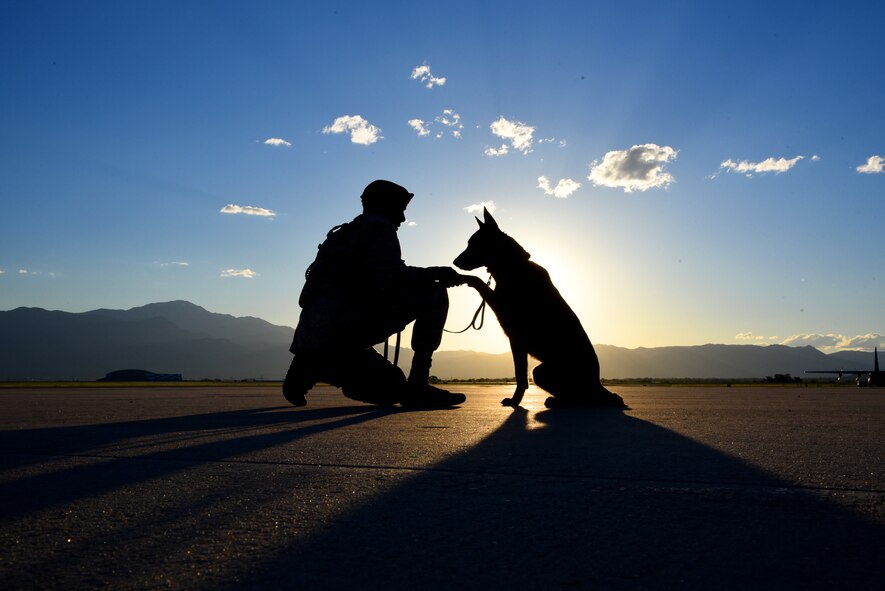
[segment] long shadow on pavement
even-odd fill
[[[321,533],[288,545],[273,561],[256,563],[229,583],[229,588],[372,589],[564,589],[583,588],[778,589],[883,588],[882,560],[885,538],[882,526],[824,498],[820,492],[794,487],[773,475],[654,424],[613,411],[558,410],[541,412],[533,417],[524,411],[514,412],[501,427],[475,447],[427,469],[336,521]]]
[[[0,431],[0,475],[7,470],[40,462],[47,457],[72,456],[98,459],[102,461],[45,472],[0,483],[0,519],[11,519],[52,507],[63,505],[142,482],[164,477],[201,463],[225,461],[238,456],[288,443],[322,432],[380,418],[397,410],[361,405],[304,410],[299,412],[270,412],[284,407],[242,410],[102,424],[9,431]],[[146,447],[162,445],[165,449],[145,452],[133,448],[132,441],[144,438]]]

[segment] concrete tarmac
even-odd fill
[[[0,389],[0,586],[4,589],[781,589],[884,589],[885,577],[885,389],[823,388],[617,387],[629,410],[544,409],[544,392],[531,388],[520,411],[500,406],[510,386],[452,388],[469,396],[460,408],[441,410],[384,409],[347,400],[335,388],[315,388],[302,409],[288,406],[276,387],[174,387]]]

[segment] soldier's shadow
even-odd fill
[[[881,553],[885,540],[882,527],[760,469],[669,430],[614,410],[554,410],[533,414],[517,409],[497,430],[473,448],[433,466],[339,520],[323,533],[291,546],[270,564],[257,565],[231,586],[247,589],[289,581],[299,588],[413,588],[431,589],[614,588],[829,588],[837,584],[854,588],[871,588],[882,583]]]
[[[63,505],[155,479],[167,478],[188,467],[237,458],[249,453],[292,444],[303,438],[377,419],[399,410],[354,403],[348,406],[281,412],[292,407],[270,407],[106,423],[0,431],[0,475],[9,470],[43,462],[50,457],[90,458],[101,462],[78,462],[58,470],[38,471],[32,475],[14,478],[0,484],[0,518],[10,519],[52,507]]]

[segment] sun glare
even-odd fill
[[[530,250],[532,254],[532,260],[547,270],[553,283],[564,299],[578,316],[588,333],[591,326],[599,326],[603,321],[604,315],[596,304],[598,296],[594,294],[594,285],[598,285],[597,276],[592,267],[593,262],[585,255],[570,252],[562,246],[554,243],[546,243],[542,245],[533,245]]]

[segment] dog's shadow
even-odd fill
[[[256,568],[240,580],[247,588],[290,579],[307,588],[358,586],[373,588],[406,588],[420,583],[421,588],[643,588],[830,588],[835,585],[870,589],[883,581],[880,552],[885,543],[883,528],[759,469],[669,430],[612,409],[553,409],[536,412],[516,407],[496,431],[472,448],[423,470],[330,526],[324,532],[289,547],[276,561]]]

